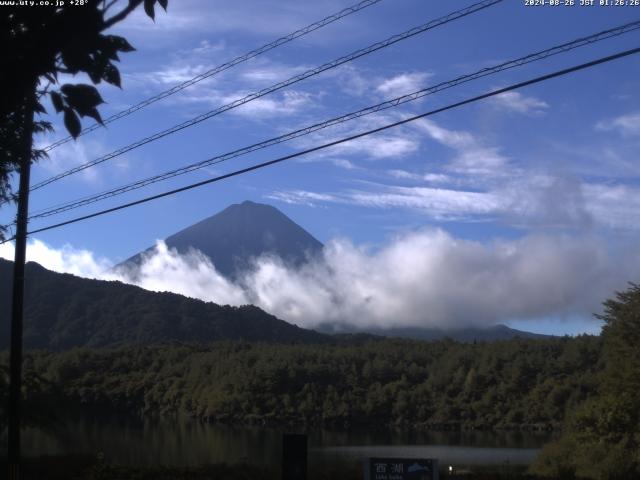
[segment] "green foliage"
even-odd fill
[[[314,426],[342,426],[360,424],[374,428],[395,425],[411,428],[474,429],[507,428],[555,428],[561,425],[567,413],[592,396],[596,387],[592,379],[599,369],[597,362],[601,346],[599,338],[585,336],[572,339],[516,340],[473,345],[446,341],[432,343],[404,340],[369,341],[357,344],[344,343],[299,345],[234,342],[220,342],[207,345],[161,345],[112,349],[76,349],[59,353],[38,352],[30,355],[28,366],[48,381],[61,387],[65,405],[76,405],[106,413],[115,412],[151,416],[182,415],[208,421],[254,424],[292,424]]]
[[[22,393],[24,398],[23,409],[24,414],[22,420],[25,425],[48,429],[56,428],[56,418],[50,414],[56,408],[57,402],[65,396],[58,386],[47,380],[31,368],[28,357],[25,363],[27,367],[22,380]],[[8,362],[6,361],[0,365],[0,433],[7,427],[7,415],[9,376]]]
[[[599,375],[597,395],[587,401],[568,421],[564,436],[557,442],[546,447],[533,470],[538,473],[552,475],[562,468],[566,474],[574,474],[580,477],[606,480],[640,478],[640,286],[633,283],[627,291],[618,293],[615,299],[606,300],[604,313],[600,318],[605,321],[602,336],[603,340],[602,369]]]

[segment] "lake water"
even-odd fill
[[[55,428],[55,433],[28,429],[23,434],[23,450],[25,456],[69,454],[83,454],[96,455],[102,451],[106,462],[129,465],[198,465],[222,462],[246,462],[276,469],[281,457],[282,429],[236,427],[204,424],[191,421],[136,422],[117,419],[97,421],[86,419],[67,421]],[[309,461],[311,465],[335,464],[342,462],[353,463],[367,457],[401,457],[438,458],[442,464],[460,467],[495,466],[525,466],[530,464],[543,444],[550,440],[549,433],[505,432],[430,432],[422,433],[392,430],[366,431],[360,428],[349,431],[317,430],[309,432]]]

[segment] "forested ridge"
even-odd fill
[[[576,338],[521,340],[472,344],[449,341],[427,342],[391,339],[353,344],[314,345],[292,345],[238,342],[220,342],[207,345],[170,344],[112,349],[76,349],[59,353],[38,352],[28,354],[24,369],[41,378],[43,387],[32,394],[32,400],[50,396],[49,404],[61,403],[66,409],[72,404],[105,412],[115,411],[147,416],[184,415],[207,421],[262,424],[287,424],[335,426],[362,424],[384,427],[392,424],[422,428],[555,428],[561,425],[567,413],[582,403],[595,392],[595,376],[600,369],[600,337],[583,336]]]
[[[237,340],[280,343],[327,343],[377,337],[344,328],[344,334],[334,334],[334,325],[325,325],[325,334],[283,321],[253,305],[238,306],[220,305],[168,292],[154,292],[117,281],[94,280],[50,271],[31,261],[26,266],[26,293],[24,331],[24,346],[31,349],[64,350],[76,347],[111,347],[154,344],[173,341],[189,343],[207,343],[224,340]],[[377,336],[396,336],[413,338],[438,339],[447,336],[468,341],[512,338],[518,336],[535,338],[543,336],[511,329],[502,324],[488,328],[472,327],[458,330],[427,328],[376,330]],[[0,317],[9,319],[11,300],[11,262],[0,259]],[[0,322],[0,349],[8,347],[9,322]]]
[[[206,302],[167,292],[154,292],[116,281],[93,280],[47,270],[36,263],[31,262],[26,265],[24,343],[27,348],[54,350],[63,350],[79,346],[93,347],[154,344],[165,341],[208,342],[219,340],[235,340],[309,343],[330,341],[328,336],[287,323],[252,305],[237,307]],[[12,262],[0,259],[0,318],[9,318]],[[0,322],[0,348],[8,348],[9,322]]]

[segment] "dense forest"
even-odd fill
[[[393,424],[421,428],[555,428],[562,424],[567,414],[594,394],[596,387],[595,377],[600,369],[600,337],[583,336],[575,339],[521,340],[474,344],[443,341],[430,343],[404,340],[367,341],[361,344],[305,345],[287,345],[223,342],[197,346],[177,344],[111,349],[75,349],[60,353],[31,353],[26,358],[25,369],[42,382],[33,381],[31,400],[55,404],[57,398],[67,409],[70,403],[103,411],[154,416],[179,414],[209,421],[238,422],[260,424],[286,423],[303,425],[344,426],[355,424],[386,426]]]
[[[364,337],[307,343],[226,341],[199,344],[178,342],[111,348],[76,348],[65,351],[30,351],[25,358],[25,394],[29,423],[40,425],[53,421],[71,410],[153,417],[183,415],[199,421],[273,425],[293,424],[310,427],[325,426],[347,427],[359,424],[383,428],[393,426],[422,429],[558,429],[562,437],[545,447],[532,469],[539,475],[564,478],[628,479],[640,476],[640,285],[634,285],[604,303],[602,335],[590,336],[463,343],[447,340],[432,342]],[[0,394],[7,394],[7,375],[0,375]],[[0,368],[6,371],[7,353],[0,355]],[[5,412],[0,411],[0,419],[6,420]]]

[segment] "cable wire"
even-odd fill
[[[159,182],[222,162],[333,126],[374,113],[413,101],[418,99],[473,80],[498,73],[502,71],[545,59],[551,56],[566,52],[636,30],[640,28],[640,19],[623,25],[612,28],[515,59],[491,67],[487,67],[470,74],[464,75],[415,92],[397,97],[388,101],[318,123],[248,146],[175,169],[93,195],[67,202],[34,212],[28,220],[48,217],[110,198]]]
[[[588,62],[540,76],[458,102],[389,124],[291,154],[202,181],[130,202],[117,206],[30,231],[29,235],[46,231],[82,221],[145,203],[206,185],[280,163],[298,157],[383,131],[446,111],[450,110],[488,98],[518,89],[599,65],[639,53],[640,48],[634,48]],[[0,243],[5,243],[15,238],[10,238]]]
[[[383,0],[365,0],[346,8],[321,20],[311,24],[276,40],[228,61],[171,88],[142,101],[103,120],[103,125],[96,123],[81,131],[81,135],[94,131],[102,126],[118,120],[204,80],[235,66],[310,33],[345,17],[378,3]],[[47,146],[43,150],[48,152],[61,145],[73,140],[73,136],[67,136]]]
[[[342,57],[297,75],[259,91],[255,92],[184,122],[125,146],[108,154],[68,170],[37,183],[31,187],[30,191],[36,190],[56,181],[104,162],[144,145],[192,126],[208,119],[262,97],[266,95],[356,59],[442,25],[446,24],[492,6],[504,0],[483,0],[483,1],[456,11],[427,23],[398,34]]]

